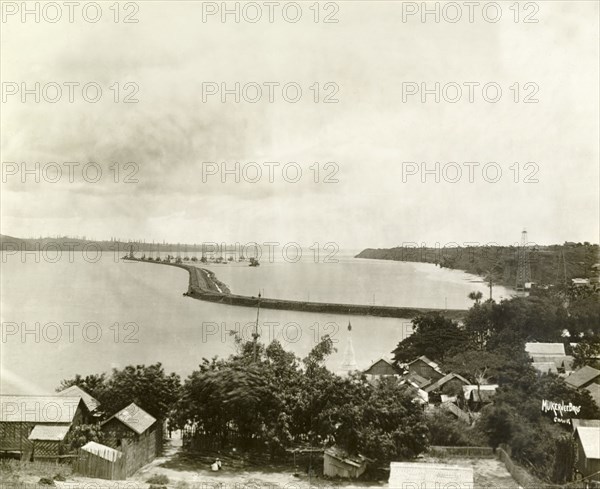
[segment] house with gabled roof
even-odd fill
[[[537,356],[566,356],[565,351],[563,343],[549,343],[529,342],[525,344],[525,350],[529,355],[530,357]]]
[[[542,361],[538,362],[534,361],[532,364],[533,368],[541,374],[547,374],[549,373],[558,374],[558,370],[556,364],[552,361],[548,362],[544,362]]]
[[[98,401],[88,393],[80,387],[76,385],[73,385],[57,393],[58,396],[65,397],[81,397],[87,408],[89,412],[93,415],[95,414],[100,405],[99,401]]]
[[[467,379],[458,374],[454,373],[449,373],[440,379],[424,387],[424,390],[429,393],[438,391],[442,394],[454,394],[462,392],[462,386],[471,384]]]
[[[589,386],[593,384],[600,384],[600,370],[598,370],[589,366],[584,366],[571,374],[565,378],[565,383],[572,387],[577,389],[581,389]]]
[[[0,452],[12,452],[24,460],[55,460],[66,454],[68,449],[65,444],[67,434],[75,426],[83,424],[89,413],[81,397],[39,396],[22,396],[0,395]]]
[[[586,390],[590,393],[590,395],[596,404],[600,407],[600,384],[592,383],[594,384],[589,385],[584,388]]]
[[[583,474],[584,478],[589,478],[590,481],[600,482],[600,427],[596,426],[577,426],[575,433],[575,442],[577,447],[576,468]]]
[[[565,354],[565,347],[563,343],[547,343],[529,342],[525,344],[525,349],[533,363],[533,367],[541,373],[548,373],[549,371],[553,373],[566,373],[572,371],[573,357]],[[547,365],[552,362],[555,366]]]
[[[463,390],[464,398],[466,403],[472,411],[478,411],[484,406],[493,402],[493,399],[499,386],[496,384],[484,384],[482,385],[467,385],[463,386]]]
[[[409,373],[413,373],[431,381],[429,382],[434,382],[442,378],[444,374],[436,363],[431,360],[424,355],[419,357],[411,362],[407,364],[407,366]]]
[[[409,373],[401,378],[403,379],[401,380],[405,380],[416,386],[417,388],[422,389],[431,384],[431,380],[425,378],[415,373]]]
[[[574,432],[576,431],[577,427],[581,426],[586,427],[600,427],[600,419],[590,419],[572,418],[571,423],[573,431]]]
[[[373,363],[370,367],[363,371],[364,374],[371,377],[378,377],[399,376],[403,374],[403,371],[391,361],[383,357]]]
[[[126,472],[128,476],[132,474],[140,467],[148,463],[156,457],[160,451],[162,438],[162,425],[155,418],[135,404],[131,403],[102,423],[101,429],[105,436],[105,445],[124,453],[126,457]]]

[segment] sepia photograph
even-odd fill
[[[600,489],[600,0],[212,0],[0,0],[0,488],[10,489]]]

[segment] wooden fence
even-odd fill
[[[200,430],[190,429],[184,429],[182,433],[183,443],[184,448],[195,451],[218,450],[228,447],[259,448],[264,443],[259,440],[249,440],[241,436],[237,430],[233,429],[227,429],[226,433],[216,434],[205,433]]]
[[[564,486],[545,483],[529,473],[526,469],[520,466],[513,461],[509,453],[511,448],[503,444],[501,444],[496,450],[496,454],[499,460],[504,463],[507,470],[518,484],[521,487],[525,489],[555,489],[574,488],[573,484]]]
[[[124,454],[112,461],[99,455],[80,449],[79,448],[77,456],[73,463],[73,471],[88,477],[98,478],[110,480],[125,480],[127,476],[126,469],[127,458]]]
[[[433,455],[443,457],[471,457],[490,458],[494,458],[494,453],[492,447],[478,447],[468,446],[464,447],[456,446],[431,446],[429,451]]]

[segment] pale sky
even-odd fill
[[[286,22],[278,9],[271,24],[263,1],[263,18],[255,23],[211,16],[203,23],[201,2],[138,2],[137,23],[115,23],[109,2],[100,2],[103,16],[98,23],[86,22],[78,10],[70,24],[66,7],[56,23],[8,14],[1,24],[1,62],[3,89],[1,140],[2,162],[1,233],[19,237],[65,234],[105,239],[111,237],[196,243],[204,241],[233,242],[297,241],[301,246],[335,241],[342,248],[386,247],[408,242],[426,243],[469,242],[510,244],[519,240],[521,230],[526,227],[531,241],[543,244],[571,241],[598,241],[599,227],[599,3],[594,1],[538,1],[537,23],[515,22],[510,2],[501,2],[502,18],[496,23],[486,22],[478,9],[471,24],[462,1],[463,18],[456,23],[412,16],[402,20],[403,1],[337,1],[336,23],[321,22],[334,9],[321,4],[320,22],[314,22],[312,2],[299,2],[303,17],[296,23]],[[213,95],[203,102],[203,82],[221,84],[280,83],[270,104],[266,90],[256,103]],[[222,181],[219,174],[202,176],[203,162],[227,162],[232,169],[236,160],[254,177],[248,162],[256,162],[264,171],[259,183]],[[447,86],[447,98],[454,97],[451,82],[463,87],[462,98],[455,103],[413,95],[403,102],[403,83]],[[35,83],[63,85],[62,98],[55,103],[5,93],[24,82],[32,89]],[[64,169],[58,182],[21,180],[21,162],[31,169],[54,161]],[[435,181],[432,173],[423,184],[418,168],[422,161],[432,170],[437,160],[446,174],[455,177],[453,161],[464,171],[458,182]],[[120,83],[120,97],[127,95],[126,82],[138,85],[137,103],[114,103],[115,83]],[[84,101],[80,86],[90,82],[99,83],[103,95],[97,104]],[[92,160],[104,170],[98,183],[85,182],[80,168]],[[303,171],[298,183],[285,182],[280,167],[295,161]],[[282,97],[281,86],[291,82],[303,88],[299,102],[291,104]],[[489,82],[500,85],[502,94],[497,104],[484,101],[481,87]],[[497,183],[486,182],[480,168],[493,161],[503,172]],[[337,86],[336,103],[313,102],[315,82],[319,84],[321,99]],[[136,162],[138,183],[124,183],[127,162]],[[65,83],[80,82],[71,104]],[[71,183],[64,162],[79,162]],[[265,162],[279,162],[271,184]],[[470,104],[465,82],[478,82]],[[322,182],[333,168],[338,183]],[[116,184],[111,166],[117,161],[121,170]],[[472,183],[465,162],[476,162]],[[314,163],[319,162],[319,183],[314,183]],[[514,99],[514,83],[519,83],[519,104]],[[539,103],[522,103],[529,93]],[[531,172],[538,183],[523,182]],[[48,85],[48,99],[56,94]],[[50,179],[54,168],[46,166]]]

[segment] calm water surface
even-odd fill
[[[256,317],[256,309],[213,304],[187,298],[181,294],[187,289],[188,273],[183,269],[142,263],[126,263],[106,254],[96,263],[87,262],[78,254],[70,261],[66,255],[54,263],[37,259],[34,255],[7,255],[2,256],[1,303],[2,336],[0,362],[2,381],[0,385],[2,393],[38,394],[53,391],[63,378],[101,372],[131,364],[148,364],[161,361],[167,371],[174,371],[185,377],[206,357],[225,356],[235,351],[231,331],[239,331],[250,340]],[[248,267],[246,263],[207,266],[235,293],[254,295],[260,290],[265,296],[304,300],[433,307],[466,308],[472,303],[466,297],[470,291],[480,290],[486,295],[487,289],[477,278],[460,272],[440,269],[426,264],[354,259],[348,254],[338,256],[339,263],[315,263],[309,255],[297,263],[262,261],[260,267]],[[340,350],[329,359],[328,366],[335,371],[339,368],[348,334],[346,329],[349,319],[353,325],[352,335],[358,367],[365,367],[383,355],[387,355],[402,338],[410,334],[410,320],[266,310],[261,310],[259,321],[263,340],[279,339],[286,348],[303,357],[323,334],[331,334]],[[510,291],[499,287],[495,292],[496,298],[509,297]]]

